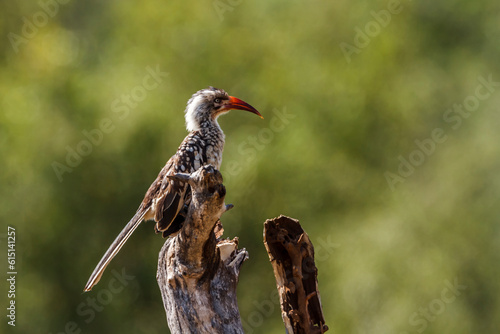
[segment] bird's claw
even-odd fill
[[[188,182],[190,179],[190,174],[182,173],[174,173],[176,174],[168,175],[167,174],[167,178],[170,178],[168,179],[184,182]]]

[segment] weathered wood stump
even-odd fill
[[[238,240],[220,240],[222,229],[218,218],[233,205],[225,205],[224,200],[226,192],[220,172],[210,166],[204,166],[191,175],[177,174],[171,177],[190,183],[192,191],[192,198],[184,224],[178,234],[167,239],[159,254],[157,279],[161,292],[169,327],[172,333],[243,333],[236,295],[236,290],[241,265],[249,257],[246,249],[238,249]]]
[[[283,320],[288,334],[315,334],[327,332],[328,328],[325,324],[317,282],[317,270],[314,260],[314,248],[307,234],[302,228],[298,220],[296,220],[282,215],[277,218],[267,220],[264,224],[264,241],[274,272],[279,293]]]

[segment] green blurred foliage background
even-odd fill
[[[238,290],[240,311],[247,333],[283,333],[273,274],[262,241],[262,222],[283,213],[299,219],[316,247],[320,289],[325,316],[332,333],[498,333],[500,329],[500,231],[499,227],[500,167],[500,85],[480,88],[479,77],[500,82],[500,3],[496,1],[401,1],[398,13],[385,16],[389,1],[155,1],[1,1],[0,36],[0,147],[2,159],[0,216],[3,223],[1,261],[5,265],[7,224],[17,230],[17,327],[8,326],[2,314],[1,332],[36,333],[164,333],[169,331],[155,277],[158,252],[165,240],[153,233],[153,223],[144,223],[113,262],[92,293],[81,294],[85,282],[105,250],[137,208],[145,191],[186,134],[183,116],[186,101],[196,91],[209,85],[222,88],[255,106],[266,119],[235,111],[219,119],[227,139],[222,170],[228,193],[225,201],[236,206],[223,217],[226,237],[238,236],[251,258],[243,266]],[[82,132],[98,129],[103,119],[111,119],[111,129],[72,170],[57,177],[53,162],[66,165],[67,148],[76,149],[86,138]],[[112,105],[141,85],[150,67],[169,74],[128,112],[116,112]],[[136,278],[112,290],[113,269]],[[474,106],[466,117],[448,109],[467,101]],[[418,166],[406,168],[406,176],[395,179],[402,160],[412,159]],[[442,128],[444,142],[428,144],[434,130]],[[7,308],[7,284],[1,280],[2,309]],[[415,140],[427,143],[428,154],[420,153]],[[354,46],[358,48],[347,56],[340,46]],[[478,88],[487,98],[473,100]]]

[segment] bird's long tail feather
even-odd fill
[[[90,291],[99,281],[103,273],[107,266],[120,250],[135,230],[139,225],[143,219],[147,211],[139,209],[137,213],[134,216],[127,224],[113,242],[104,255],[94,270],[87,283],[84,289],[84,293]]]

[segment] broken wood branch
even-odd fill
[[[326,332],[328,328],[325,323],[318,287],[317,276],[317,270],[314,260],[314,248],[307,234],[302,228],[298,220],[281,215],[277,218],[267,220],[264,224],[264,241],[274,272],[280,299],[283,321],[288,334],[317,334]]]

